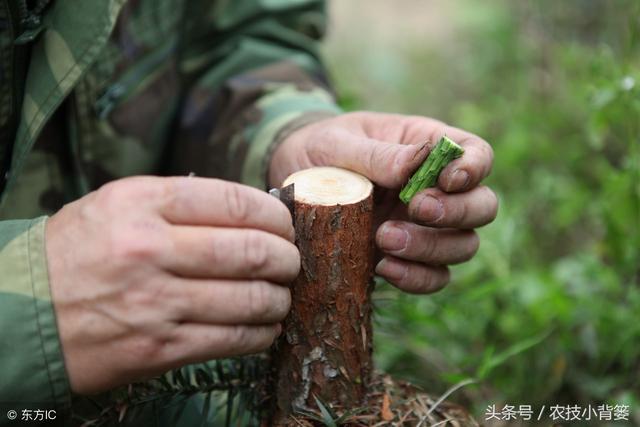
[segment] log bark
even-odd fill
[[[286,425],[289,415],[301,410],[317,410],[316,397],[325,405],[336,408],[355,408],[361,405],[366,395],[373,368],[372,357],[371,299],[373,268],[372,215],[372,184],[365,178],[352,172],[336,168],[315,168],[298,172],[287,178],[284,185],[295,183],[294,216],[296,242],[301,254],[301,272],[292,287],[292,308],[284,323],[284,331],[274,348],[273,361],[274,410],[271,425]]]

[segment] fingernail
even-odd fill
[[[375,270],[377,274],[391,281],[400,281],[405,277],[407,270],[406,266],[396,262],[390,261],[389,262],[386,258],[381,261],[377,265]]]
[[[283,327],[281,323],[278,323],[276,326],[276,337],[278,337],[282,334],[283,330]]]
[[[444,209],[441,201],[438,199],[430,195],[425,195],[419,203],[417,210],[417,215],[420,220],[427,222],[435,222],[441,218],[444,213]]]
[[[401,228],[392,225],[386,224],[383,229],[382,234],[380,245],[381,249],[389,251],[396,251],[401,250],[406,248],[407,243],[408,239],[408,235],[407,231]]]
[[[469,183],[470,177],[468,173],[465,170],[457,169],[450,175],[449,179],[449,183],[447,187],[447,191],[458,190],[464,190]]]
[[[422,157],[422,153],[430,146],[430,140],[429,142],[428,140],[421,143],[414,145],[410,145],[410,146],[414,152],[411,159],[412,161],[420,157]]]

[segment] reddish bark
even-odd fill
[[[373,266],[372,215],[372,194],[353,204],[328,206],[295,202],[296,243],[301,253],[302,270],[292,287],[292,309],[284,324],[284,331],[273,352],[275,404],[272,425],[283,425],[289,415],[300,409],[317,409],[315,396],[326,405],[344,408],[355,408],[361,405],[367,392],[372,370],[371,294]]]

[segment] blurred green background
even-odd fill
[[[487,405],[598,405],[604,403],[630,405],[635,426],[640,422],[640,0],[497,1],[445,0],[398,0],[332,1],[332,24],[325,54],[344,109],[363,109],[433,116],[482,136],[492,144],[495,151],[494,171],[488,182],[498,193],[502,205],[496,222],[480,230],[482,246],[474,261],[454,268],[452,285],[437,294],[421,298],[401,294],[385,284],[376,293],[376,351],[378,367],[420,385],[435,395],[469,377],[479,381],[456,392],[453,398],[469,406],[478,420],[483,421]]]

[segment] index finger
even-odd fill
[[[473,134],[454,127],[448,126],[443,124],[435,129],[431,136],[431,141],[438,141],[445,134],[459,145],[465,150],[464,154],[459,158],[451,162],[441,173],[438,180],[438,187],[444,191],[449,192],[459,192],[468,190],[475,187],[485,178],[490,174],[493,162],[494,155],[491,146],[481,138]]]
[[[293,241],[294,237],[294,232],[291,215],[285,205],[276,198],[255,188],[240,184],[216,179],[192,177],[165,177],[165,198],[161,202],[159,208],[161,214],[168,222],[182,225],[232,227],[260,229]]]

